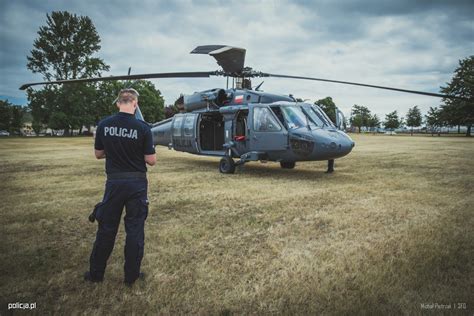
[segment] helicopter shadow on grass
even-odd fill
[[[322,163],[318,164],[314,164],[314,170],[309,170],[306,165],[304,169],[300,169],[297,162],[295,169],[284,169],[280,168],[279,164],[275,162],[269,162],[264,164],[259,162],[249,162],[242,166],[237,166],[234,174],[224,175],[230,177],[241,176],[256,178],[283,179],[305,181],[312,181],[320,179],[327,180],[331,180],[335,175],[339,179],[342,177],[352,179],[352,175],[345,173],[337,173],[337,168],[334,174],[326,174],[326,164]],[[209,160],[196,159],[185,157],[180,157],[174,159],[187,166],[179,169],[186,170],[199,169],[200,171],[211,172],[220,174],[218,169],[219,159]]]

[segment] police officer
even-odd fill
[[[139,271],[144,251],[144,226],[148,211],[146,164],[153,166],[157,162],[150,127],[144,122],[135,118],[134,114],[138,104],[138,92],[133,89],[122,89],[119,94],[117,100],[118,113],[106,118],[99,123],[96,133],[95,144],[95,155],[97,159],[106,159],[106,168],[107,178],[103,200],[96,207],[94,213],[99,225],[95,241],[90,258],[90,270],[85,273],[84,277],[85,281],[99,282],[103,280],[107,262],[114,246],[115,240],[124,206],[126,211],[125,220],[126,239],[125,248],[124,281],[126,285],[130,286],[139,278],[145,276]]]

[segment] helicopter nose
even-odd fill
[[[334,138],[335,134],[332,134],[333,138],[331,140],[328,147],[332,149],[332,153],[338,157],[342,157],[350,153],[355,145],[354,141],[346,134],[345,133],[341,131],[337,131],[337,137],[335,137]]]
[[[355,142],[346,134],[342,132],[341,133],[341,145],[340,143],[341,149],[344,153],[346,155],[351,152],[354,146],[355,146]]]
[[[320,129],[312,131],[315,145],[313,153],[313,157],[319,160],[333,159],[342,157],[350,153],[355,145],[353,141],[348,135],[341,131],[333,129]]]

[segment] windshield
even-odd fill
[[[309,120],[300,107],[291,106],[282,106],[281,109],[282,112],[288,127],[290,129],[305,127],[309,127],[307,126],[310,125],[310,127],[316,127],[316,126],[313,121]]]
[[[309,118],[316,126],[321,127],[327,126],[327,122],[326,121],[322,115],[317,113],[311,106],[307,105],[308,106],[304,106],[304,112]]]
[[[334,127],[334,124],[324,111],[322,110],[317,106],[313,105],[311,108],[315,114],[323,120],[327,126]]]

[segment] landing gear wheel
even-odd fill
[[[228,174],[233,174],[235,171],[235,164],[233,159],[229,157],[223,157],[220,161],[219,166],[219,170],[221,173]]]
[[[281,168],[286,169],[293,169],[295,166],[295,162],[282,162],[284,161],[280,162]]]

